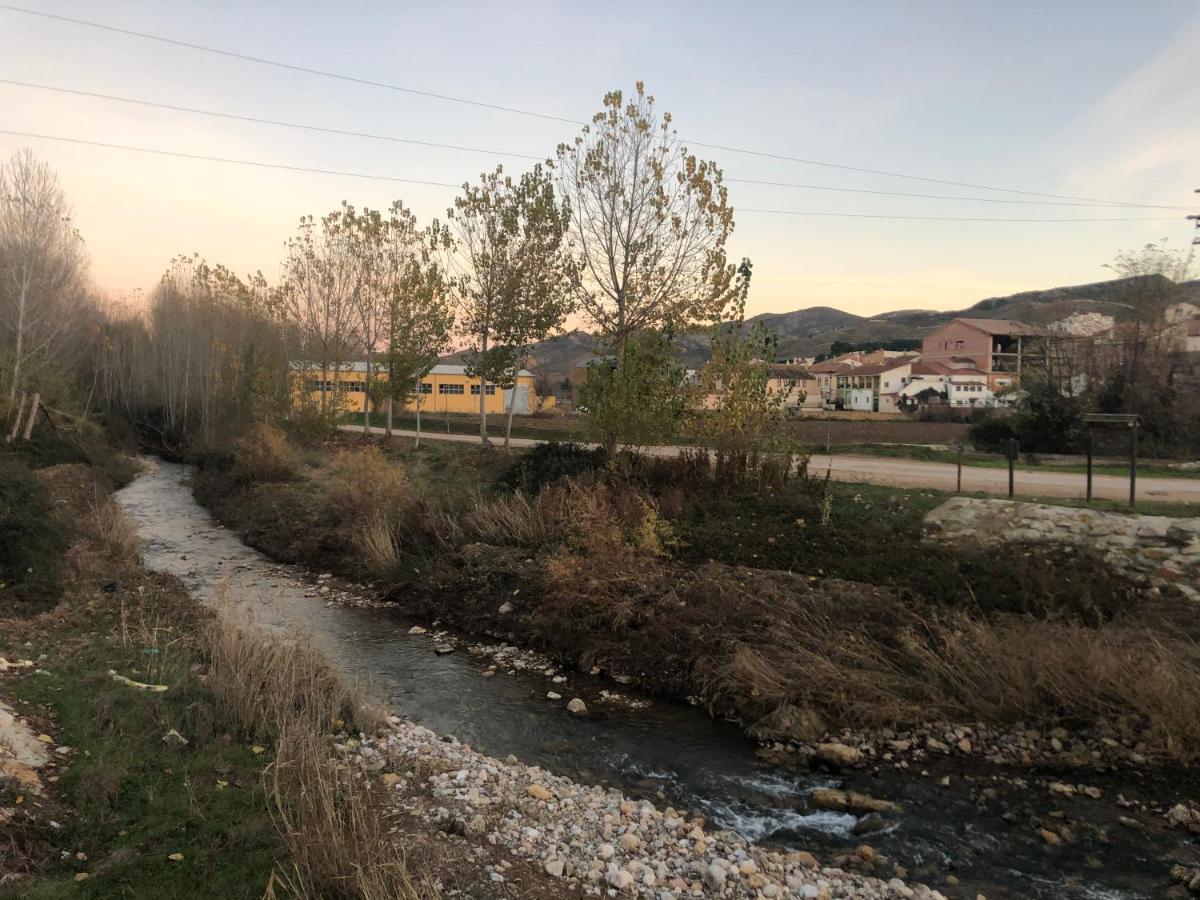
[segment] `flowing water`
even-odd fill
[[[933,778],[898,774],[856,774],[839,779],[772,766],[761,761],[739,729],[683,704],[655,703],[640,709],[606,709],[604,717],[580,718],[545,700],[546,678],[521,674],[482,678],[480,663],[463,652],[436,656],[428,638],[408,635],[410,623],[385,610],[330,605],[315,596],[296,571],[269,560],[219,524],[191,497],[186,466],[149,459],[145,472],[116,496],[137,527],[147,567],[178,576],[195,596],[212,603],[224,585],[232,602],[247,609],[262,626],[302,630],[339,666],[386,696],[394,712],[497,757],[511,755],[583,782],[609,784],[637,796],[661,795],[678,807],[699,812],[751,840],[812,850],[820,857],[866,842],[909,868],[915,878],[941,887],[951,896],[1026,897],[1136,898],[1157,895],[1168,865],[1124,851],[1119,865],[1089,872],[1086,862],[1089,850],[1064,848],[1054,857],[1028,836],[1031,829],[1003,822],[996,811],[981,812],[964,792],[938,788]],[[901,802],[906,812],[887,831],[860,838],[852,836],[854,816],[804,809],[803,797],[816,786],[841,786]],[[942,887],[942,878],[952,867],[962,882],[959,888]],[[572,686],[588,679],[572,675]]]

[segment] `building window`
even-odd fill
[[[419,388],[419,392],[422,394],[432,394],[432,383],[426,382],[421,382]]]
[[[955,343],[955,349],[964,349],[964,340],[957,340]]]
[[[462,395],[465,393],[463,384],[438,384],[439,394],[444,395]]]
[[[496,388],[495,384],[487,384],[485,392],[487,396],[494,396]],[[471,393],[474,397],[479,395],[480,384],[471,384]]]

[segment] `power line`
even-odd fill
[[[158,42],[203,52],[313,75],[455,103],[542,119],[578,125],[587,124],[578,120],[428,91],[264,58],[200,44],[48,12],[6,4],[0,4],[1,9]]]
[[[1060,206],[1091,208],[1116,207],[1121,208],[1144,208],[1178,210],[1185,210],[1191,207],[1150,204],[1140,204],[1056,201],[985,197],[974,196],[970,197],[841,187],[785,182],[725,177],[725,182],[787,188],[899,197],[974,202],[1031,205]]]
[[[898,220],[960,222],[1059,223],[1169,221],[1177,221],[1179,217],[1171,216],[1139,217],[1084,217],[1062,218],[1024,218],[978,217],[902,215],[789,210],[749,208],[741,207],[736,212],[781,215]]]
[[[215,156],[120,144],[56,135],[0,129],[0,134],[33,139],[45,140],[178,158],[289,171],[451,188],[459,188],[457,184],[342,170],[336,170]],[[975,222],[1054,223],[1174,220],[1178,217],[1052,218],[1016,218],[916,216],[793,210],[741,208],[739,212],[784,215],[928,221]]]
[[[0,129],[0,134],[26,138],[45,140],[170,157],[307,173],[339,176],[450,188],[459,188],[460,184],[449,183],[347,171],[316,168],[276,163],[238,159],[104,142],[70,137]]]
[[[82,19],[4,3],[0,3],[0,9],[147,40],[267,66],[479,108],[576,125],[589,124],[581,120],[409,87],[290,63]],[[858,173],[905,179],[964,188],[1017,194],[1025,196],[1110,206],[1151,207],[1155,205],[1031,191],[930,177],[879,169],[830,162],[721,144],[683,139],[689,145],[757,157]]]
[[[540,160],[544,158],[531,155],[393,136],[257,117],[102,93],[0,78],[0,83],[28,88],[186,113],[280,127],[346,136],[460,151],[533,160]]]
[[[0,78],[0,84],[198,115],[271,126],[442,149],[532,160],[540,160],[544,158],[535,155],[423,140],[252,116],[104,93],[4,78]],[[854,188],[730,177],[725,177],[725,182],[796,189],[883,196],[953,201],[1032,205],[1090,207],[1108,204],[986,197],[968,197]],[[1144,208],[1183,210],[1191,207],[1158,205],[1150,204]],[[1129,204],[1110,204],[1124,208]]]

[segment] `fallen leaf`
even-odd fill
[[[172,861],[177,862],[184,860],[184,854],[177,852],[169,855],[167,858]]]
[[[38,735],[37,740],[38,740],[44,743],[53,743],[53,739],[50,735],[42,733]]]
[[[266,748],[258,745],[255,745],[250,748],[254,754],[262,754]]]

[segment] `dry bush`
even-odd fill
[[[134,527],[119,505],[109,496],[97,496],[93,502],[91,510],[92,523],[95,537],[105,555],[112,561],[128,565],[136,565],[140,556],[140,540]]]
[[[472,508],[461,517],[462,531],[472,539],[490,543],[529,546],[540,546],[562,540],[566,534],[568,511],[566,501],[568,487],[554,486],[532,496],[518,491],[487,500],[476,500]]]
[[[783,703],[812,708],[832,727],[889,727],[935,721],[1056,724],[1111,729],[1132,722],[1153,755],[1187,762],[1200,758],[1200,718],[1195,715],[1195,697],[1200,695],[1200,646],[1188,636],[1189,629],[1142,609],[1095,628],[1067,620],[1047,621],[1008,613],[985,617],[925,605],[876,586],[713,564],[685,570],[644,554],[583,552],[564,546],[539,557],[535,588],[521,593],[539,598],[522,616],[537,641],[582,661],[619,671],[647,673],[645,687],[673,695],[703,697],[714,712],[749,722]]]
[[[413,502],[413,495],[405,470],[399,464],[388,460],[376,443],[365,443],[360,446],[338,450],[328,466],[327,494],[334,511],[342,522],[366,523],[377,513],[390,521],[401,514],[404,508]]]
[[[296,473],[298,462],[296,454],[283,431],[271,424],[260,423],[251,427],[244,435],[234,442],[235,474],[240,480],[251,482],[274,482],[290,480]]]
[[[209,684],[230,717],[247,736],[269,737],[302,727],[315,734],[327,734],[342,722],[370,733],[380,725],[379,711],[365,702],[317,650],[301,639],[285,639],[258,629],[223,602],[209,630],[208,645],[210,660]]]
[[[386,574],[399,563],[400,554],[395,531],[392,525],[384,515],[378,511],[374,511],[370,516],[362,528],[359,542],[366,563],[376,574]]]
[[[680,616],[689,620],[703,603],[726,624],[721,640],[697,641],[701,651],[692,661],[704,694],[720,706],[797,704],[817,709],[831,721],[852,725],[882,726],[935,719],[999,723],[1064,721],[1079,726],[1109,726],[1130,716],[1142,719],[1148,727],[1145,738],[1160,755],[1187,760],[1200,756],[1200,719],[1194,715],[1194,698],[1200,690],[1200,647],[1147,619],[1127,619],[1097,627],[1002,614],[987,621],[956,611],[926,609],[869,586],[833,582],[806,588],[806,578],[708,567],[703,579],[677,588],[690,610]]]
[[[368,900],[411,900],[429,892],[418,893],[409,877],[402,851],[388,830],[388,808],[377,781],[345,759],[333,758],[332,731],[345,727],[373,733],[382,725],[380,710],[364,702],[320,653],[307,644],[259,630],[223,602],[208,631],[209,670],[208,683],[221,707],[221,715],[248,736],[275,739],[275,760],[264,775],[274,818],[290,852],[274,877],[286,892],[298,898],[364,898]]]
[[[286,729],[278,738],[275,761],[266,778],[273,815],[289,849],[289,862],[278,871],[280,880],[289,893],[303,900],[323,898],[352,898],[364,900],[411,900],[433,892],[417,890],[410,878],[402,850],[388,830],[389,810],[376,780],[344,760],[331,760],[329,743],[302,727]]]

